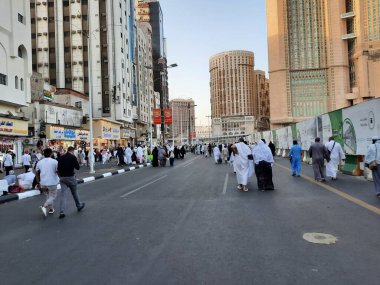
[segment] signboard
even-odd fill
[[[78,140],[85,141],[89,141],[89,131],[85,130],[76,130],[76,139]]]
[[[2,118],[0,118],[0,135],[24,136],[28,136],[28,122],[14,119]]]
[[[44,83],[43,88],[43,96],[45,100],[52,101],[54,98],[54,94],[56,90],[56,87],[48,84],[46,83]]]
[[[120,127],[117,127],[109,125],[103,125],[102,128],[102,138],[107,139],[111,139],[116,140],[120,139]]]
[[[155,108],[154,110],[153,108],[153,124],[161,124],[161,110],[159,108]]]
[[[172,109],[170,108],[168,108],[164,110],[164,121],[166,125],[168,125],[172,124]]]
[[[47,138],[50,139],[63,139],[64,137],[64,128],[62,127],[52,126],[48,126],[49,129],[47,133]]]

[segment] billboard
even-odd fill
[[[172,124],[172,109],[170,108],[168,108],[164,110],[164,121],[166,125],[168,125]]]
[[[153,124],[161,124],[161,110],[159,108],[155,108],[154,110],[153,108]]]

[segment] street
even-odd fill
[[[80,214],[76,210],[72,197],[68,196],[69,208],[64,219],[60,220],[57,213],[44,219],[38,208],[43,203],[44,197],[39,196],[0,205],[0,274],[2,284],[227,284],[379,284],[380,270],[380,201],[375,197],[372,183],[356,177],[340,175],[337,181],[329,181],[324,185],[313,181],[311,166],[303,165],[302,177],[291,177],[288,160],[277,158],[273,171],[276,191],[261,192],[257,191],[256,178],[252,176],[248,185],[249,192],[239,192],[236,188],[236,181],[232,168],[226,165],[215,165],[213,159],[188,154],[184,161],[176,161],[174,168],[147,168],[84,184],[79,186],[79,195],[87,206]],[[336,243],[327,245],[309,243],[301,237],[306,233],[326,233],[337,237]]]

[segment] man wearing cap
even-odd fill
[[[372,137],[372,143],[368,148],[367,154],[365,158],[365,164],[367,167],[376,160],[377,166],[375,169],[372,169],[372,174],[374,182],[375,189],[376,195],[379,199],[380,197],[380,136],[376,136]]]

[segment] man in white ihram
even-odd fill
[[[144,153],[142,148],[141,145],[138,145],[136,153],[137,161],[138,159],[139,163],[143,163],[144,161]]]
[[[213,150],[214,158],[216,165],[219,161],[220,155],[221,154],[219,149],[218,145],[215,145],[214,149]]]
[[[234,156],[234,163],[238,185],[238,187],[237,185],[238,190],[248,191],[247,185],[248,181],[248,179],[252,174],[252,165],[250,168],[248,156],[252,154],[251,150],[248,145],[245,144],[243,138],[239,138],[239,143],[237,143],[233,146]]]
[[[132,164],[132,155],[133,153],[130,147],[130,144],[128,144],[127,148],[125,150],[126,163],[129,165]]]
[[[332,180],[336,180],[337,178],[338,165],[343,161],[345,160],[345,155],[340,144],[339,143],[334,141],[334,137],[329,137],[329,142],[325,144],[325,146],[330,153],[330,161],[327,163],[326,168],[326,177],[331,177]]]

